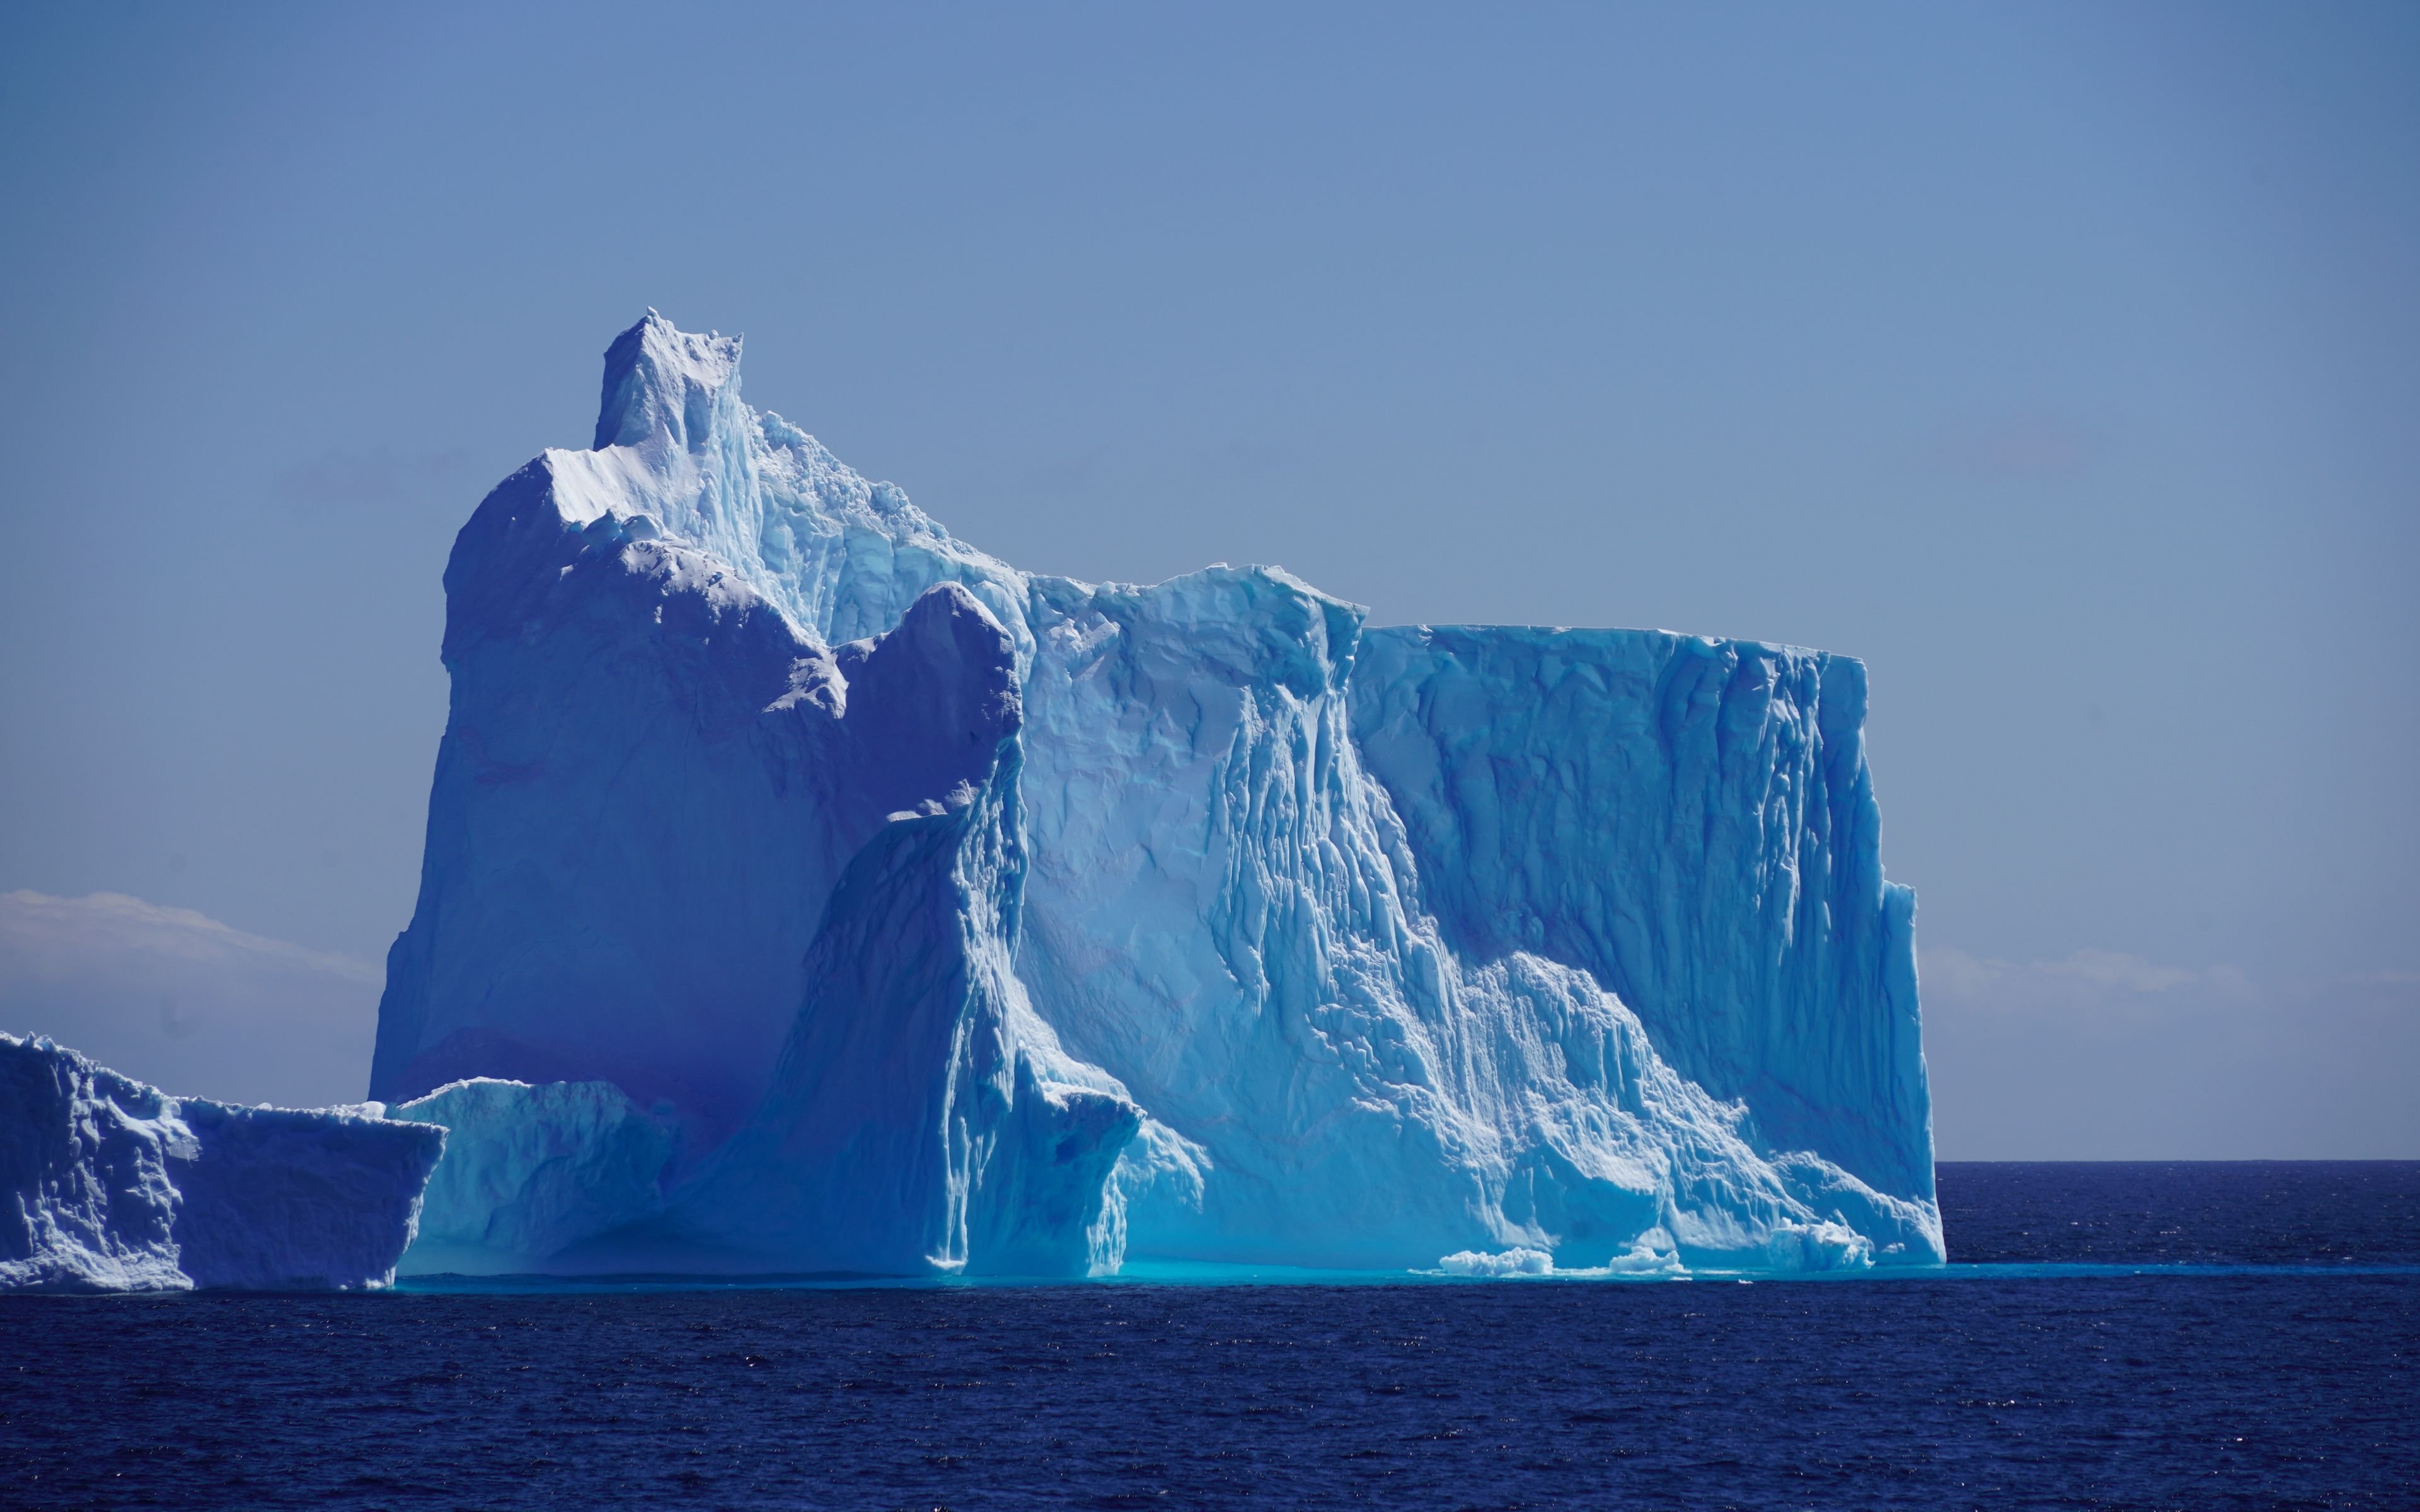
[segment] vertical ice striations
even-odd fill
[[[1028,687],[1027,825],[1034,858],[1020,972],[1074,1054],[1109,1068],[1149,1113],[1189,1141],[1209,1174],[1192,1201],[1138,1200],[1127,1213],[1136,1254],[1336,1266],[1408,1267],[1470,1249],[1539,1248],[1566,1267],[1639,1266],[1648,1253],[1704,1263],[1796,1268],[1829,1256],[1792,1238],[1840,1226],[1862,1237],[1846,1253],[1929,1258],[1939,1252],[1929,1187],[1875,1186],[1766,1136],[1745,1110],[1678,1073],[1628,1008],[1579,965],[1507,940],[1454,940],[1425,904],[1426,872],[1387,790],[1370,779],[1351,730],[1355,690],[1373,674],[1359,611],[1274,570],[1219,568],[1137,591],[1032,580],[1035,652]],[[1586,725],[1538,732],[1542,758],[1607,738]]]
[[[1113,1266],[1119,1255],[1327,1265],[1557,1266],[1662,1273],[1682,1262],[1790,1269],[1940,1255],[1904,893],[1881,882],[1856,664],[1801,652],[1617,632],[1363,630],[1362,612],[1275,570],[1215,568],[1144,589],[1025,576],[956,541],[889,486],[867,484],[787,424],[738,402],[737,340],[683,334],[652,314],[613,344],[594,451],[548,453],[480,506],[447,569],[453,708],[438,767],[420,908],[392,958],[375,1086],[395,1097],[470,1075],[608,1082],[682,1132],[643,1229],[800,1268],[1067,1273]]]
[[[1855,660],[1792,648],[1646,632],[1417,626],[1371,632],[1353,687],[1355,739],[1400,813],[1423,879],[1422,898],[1457,950],[1484,960],[1522,949],[1588,972],[1639,1013],[1663,1057],[1718,1097],[1745,1099],[1763,1137],[1781,1149],[1809,1149],[1886,1192],[1931,1197],[1931,1149],[1915,987],[1911,892],[1885,882],[1879,856],[1880,818],[1864,756],[1865,671]]]

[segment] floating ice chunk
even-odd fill
[[[1654,1277],[1680,1278],[1688,1273],[1677,1252],[1668,1244],[1660,1247],[1649,1241],[1642,1241],[1622,1255],[1613,1257],[1601,1269],[1605,1274],[1628,1277]]]
[[[1443,1257],[1438,1263],[1448,1273],[1458,1275],[1497,1277],[1552,1274],[1556,1269],[1552,1255],[1543,1250],[1515,1247],[1497,1253],[1463,1251]]]
[[[1766,1259],[1774,1271],[1827,1272],[1866,1270],[1874,1264],[1874,1245],[1869,1239],[1841,1224],[1828,1221],[1810,1224],[1783,1223],[1775,1227],[1766,1243]]]
[[[1444,1257],[1438,1263],[1447,1273],[1468,1276],[1501,1277],[1549,1275],[1566,1278],[1681,1279],[1690,1274],[1668,1238],[1652,1230],[1626,1251],[1598,1265],[1559,1266],[1550,1253],[1520,1246],[1499,1252],[1466,1251]]]

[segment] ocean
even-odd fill
[[[15,1508],[923,1508],[1127,1507],[2420,1507],[2420,1162],[1941,1165],[1948,1267],[1846,1279],[1655,1282],[1269,1279],[1207,1284],[697,1287],[679,1283],[421,1283],[377,1294],[0,1298],[0,1505]]]

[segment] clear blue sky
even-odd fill
[[[14,336],[0,384],[8,589],[0,597],[0,889],[128,893],[310,951],[375,962],[408,918],[443,699],[439,576],[453,533],[485,489],[543,446],[586,443],[602,346],[644,307],[749,337],[745,389],[995,554],[1032,569],[1147,581],[1215,561],[1276,562],[1373,609],[1374,619],[1652,625],[1814,644],[1867,657],[1890,873],[1917,887],[1944,1155],[2420,1154],[2420,7],[1887,7],[205,8],[8,6],[0,38],[0,276]]]

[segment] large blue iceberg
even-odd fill
[[[417,911],[391,953],[370,1095],[453,1132],[407,1270],[700,1270],[1058,1275],[1109,1273],[1128,1259],[1492,1273],[1833,1269],[1942,1258],[1907,890],[1885,881],[1864,745],[1861,664],[1799,649],[1638,631],[1364,626],[1364,612],[1275,569],[1217,567],[1146,588],[1024,574],[956,540],[890,485],[867,483],[785,420],[740,403],[737,339],[683,333],[652,313],[611,345],[593,448],[549,451],[494,489],[460,533],[446,573],[452,705],[438,761]]]

